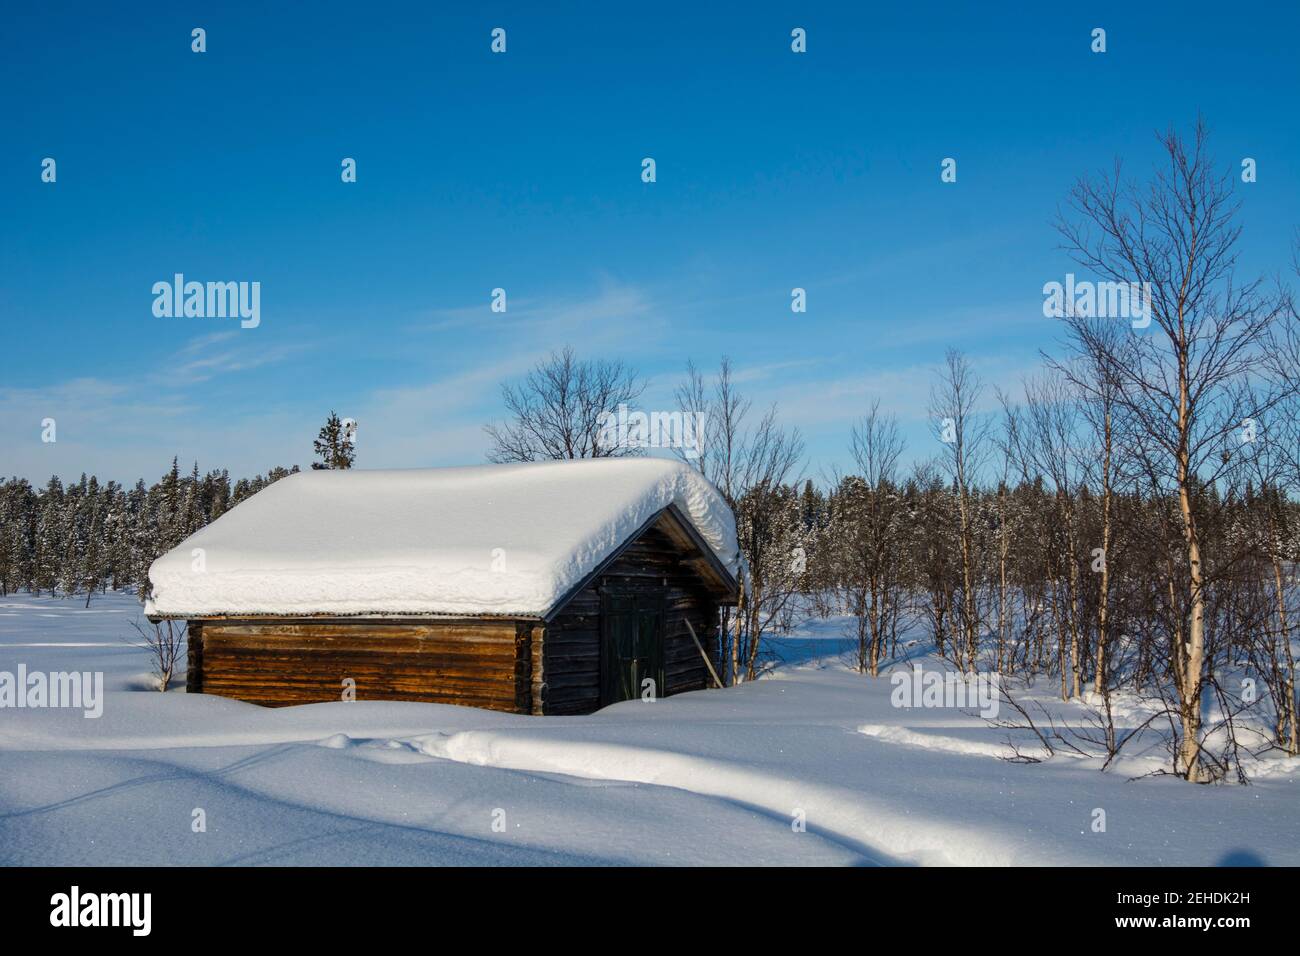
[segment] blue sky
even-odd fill
[[[1171,4],[928,4],[877,10],[862,4],[768,5],[468,4],[375,4],[131,4],[129,15],[94,3],[8,6],[0,46],[0,321],[0,474],[154,478],[174,456],[243,474],[311,460],[311,439],[330,408],[357,419],[360,466],[403,467],[480,462],[488,445],[480,426],[501,413],[499,385],[566,343],[586,357],[623,358],[652,380],[643,407],[666,408],[688,357],[708,368],[730,354],[748,393],[806,434],[809,476],[844,463],[849,427],[874,397],[902,418],[914,457],[931,453],[924,420],[929,374],[949,345],[968,351],[987,381],[1013,387],[1058,332],[1042,314],[1042,285],[1073,269],[1049,223],[1075,177],[1123,157],[1136,174],[1151,169],[1155,130],[1206,116],[1217,157],[1235,169],[1246,155],[1258,160],[1258,182],[1240,187],[1246,271],[1283,271],[1299,216],[1296,7]],[[151,286],[179,271],[191,279],[260,281],[261,326],[241,331],[235,319],[154,317]],[[791,28],[807,29],[808,53],[790,52]],[[790,312],[790,289],[807,289],[808,312]],[[508,313],[489,311],[492,288],[507,289]],[[507,29],[507,53],[490,53],[490,30]],[[358,182],[340,182],[341,158],[357,159]],[[191,28],[207,29],[207,53],[190,52]],[[942,158],[957,158],[958,182],[940,182]],[[1107,29],[1107,53],[1089,51],[1092,28]],[[40,182],[42,158],[57,159],[57,183]],[[43,418],[57,419],[58,442],[40,442]],[[640,182],[644,156],[656,158],[658,182]]]

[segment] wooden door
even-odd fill
[[[665,684],[663,634],[666,602],[661,594],[601,593],[601,706],[649,695],[662,696]]]

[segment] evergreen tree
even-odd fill
[[[60,536],[62,511],[64,502],[64,491],[62,483],[57,477],[51,477],[40,502],[34,542],[33,565],[33,589],[37,594],[47,589],[53,597],[61,569],[60,564],[62,553]]]
[[[331,411],[326,423],[321,429],[314,443],[314,451],[321,461],[311,463],[314,470],[350,469],[355,459],[355,451],[353,438],[355,431],[355,423],[350,420],[342,421],[335,412]]]

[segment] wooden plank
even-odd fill
[[[515,713],[526,714],[531,711],[531,630],[523,621],[516,624],[514,672],[512,676],[515,699]]]
[[[581,658],[553,658],[546,663],[548,680],[565,678],[569,678],[575,675],[599,675],[600,657],[597,653],[590,656]]]
[[[272,649],[243,647],[239,645],[210,643],[204,640],[204,659],[207,663],[254,661],[269,665],[286,665],[309,660],[331,661],[342,664],[350,663],[356,666],[383,665],[387,662],[403,661],[412,667],[442,667],[467,670],[512,669],[515,658],[513,654],[504,653],[493,655],[469,655],[449,653],[389,653],[361,648],[284,648]]]
[[[242,691],[238,693],[225,693],[213,691],[215,695],[231,697],[250,703],[268,707],[278,707],[327,702],[338,699],[310,696],[290,696],[276,695],[271,692]],[[514,711],[513,699],[502,700],[446,697],[433,701],[423,695],[405,695],[396,694],[382,699],[388,700],[425,703],[432,702],[461,706],[474,707],[510,713]]]
[[[594,696],[599,697],[599,669],[585,672],[558,673],[548,672],[547,685],[547,691],[548,699],[553,699],[562,691],[578,689],[583,689]]]
[[[451,625],[395,625],[371,622],[359,622],[355,625],[325,624],[206,624],[206,633],[234,637],[247,640],[276,638],[283,639],[295,638],[316,640],[335,639],[353,641],[363,638],[395,641],[438,640],[472,644],[489,643],[514,643],[515,627],[513,623],[508,626],[494,624],[479,626]]]
[[[210,690],[217,687],[282,688],[287,691],[311,688],[326,691],[326,699],[342,699],[344,678],[354,680],[360,696],[370,699],[384,699],[378,695],[386,689],[413,694],[427,694],[432,699],[441,696],[480,696],[498,699],[514,699],[514,680],[443,679],[432,681],[420,675],[385,674],[357,675],[326,671],[314,671],[291,675],[224,672],[205,675],[205,687]]]
[[[203,648],[204,644],[203,625],[198,622],[190,621],[187,627],[187,664],[186,687],[187,693],[203,693]]]
[[[570,703],[584,704],[588,707],[587,713],[599,708],[599,687],[593,690],[586,687],[550,687],[548,681],[547,698],[547,713],[555,713],[554,707]]]
[[[545,654],[545,643],[547,636],[547,628],[541,625],[532,625],[531,630],[530,648],[531,658],[531,693],[530,710],[533,715],[540,716],[546,713],[546,689],[544,664]]]
[[[348,679],[372,687],[384,685],[401,686],[413,690],[424,688],[433,694],[445,688],[478,689],[495,693],[513,692],[516,682],[514,674],[471,675],[406,671],[390,668],[357,669],[319,666],[301,668],[289,673],[254,667],[209,669],[204,676],[205,688],[219,682],[296,685],[306,683],[320,685],[341,686],[341,680]]]

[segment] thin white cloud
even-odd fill
[[[921,423],[927,420],[931,387],[938,367],[937,363],[924,363],[898,368],[866,370],[862,373],[821,380],[792,382],[766,391],[760,397],[778,404],[782,421],[807,430],[834,424],[847,425],[859,419],[873,401],[879,400],[883,411],[896,415],[901,422]],[[984,385],[979,405],[979,411],[993,411],[997,406],[994,387],[1014,393],[1025,374],[1038,369],[1038,363],[998,357],[970,356],[971,360]]]
[[[0,471],[40,480],[52,473],[74,477],[84,471],[123,481],[157,474],[174,453],[208,467],[224,467],[241,476],[278,464],[307,466],[312,458],[311,441],[327,409],[305,408],[323,392],[334,394],[325,404],[358,421],[358,459],[363,467],[408,467],[482,461],[488,444],[481,427],[501,414],[500,383],[522,376],[551,351],[572,343],[582,357],[621,357],[638,365],[637,348],[652,349],[667,327],[648,296],[638,288],[604,278],[591,295],[510,304],[508,335],[476,337],[452,353],[463,360],[451,375],[440,371],[447,353],[430,348],[427,372],[403,373],[413,384],[380,384],[344,380],[303,393],[301,403],[289,408],[225,409],[214,401],[213,381],[277,364],[287,364],[325,343],[267,345],[264,337],[228,330],[194,337],[166,357],[109,378],[88,378],[23,389],[0,389],[0,446],[7,449]],[[58,421],[58,443],[40,443],[40,421],[48,416]],[[452,311],[453,316],[486,324],[505,317],[470,309]],[[409,338],[394,345],[405,360],[418,353]]]
[[[306,348],[297,344],[266,348],[246,336],[236,339],[237,333],[224,332],[195,337],[161,361],[150,360],[147,369],[126,369],[117,377],[84,377],[37,387],[0,388],[0,446],[6,449],[0,473],[23,475],[38,481],[53,473],[72,478],[83,472],[123,481],[157,472],[162,461],[181,449],[204,449],[203,461],[215,465],[219,456],[206,454],[206,448],[220,446],[227,453],[256,447],[263,442],[247,429],[228,442],[221,439],[222,424],[212,427],[203,396],[192,396],[189,389],[217,378],[283,361]],[[43,420],[55,420],[55,442],[42,441]],[[283,447],[283,440],[264,442],[268,453]],[[261,414],[256,428],[265,431],[271,425]]]
[[[604,279],[594,295],[510,303],[506,314],[491,313],[486,306],[439,311],[443,322],[472,325],[510,322],[511,335],[504,348],[483,349],[475,364],[462,365],[454,375],[435,377],[417,384],[374,389],[357,406],[359,461],[367,467],[408,467],[482,461],[489,446],[482,426],[501,415],[501,383],[519,378],[554,351],[571,344],[582,358],[621,357],[636,365],[636,348],[652,349],[667,329],[651,298],[641,289]]]

